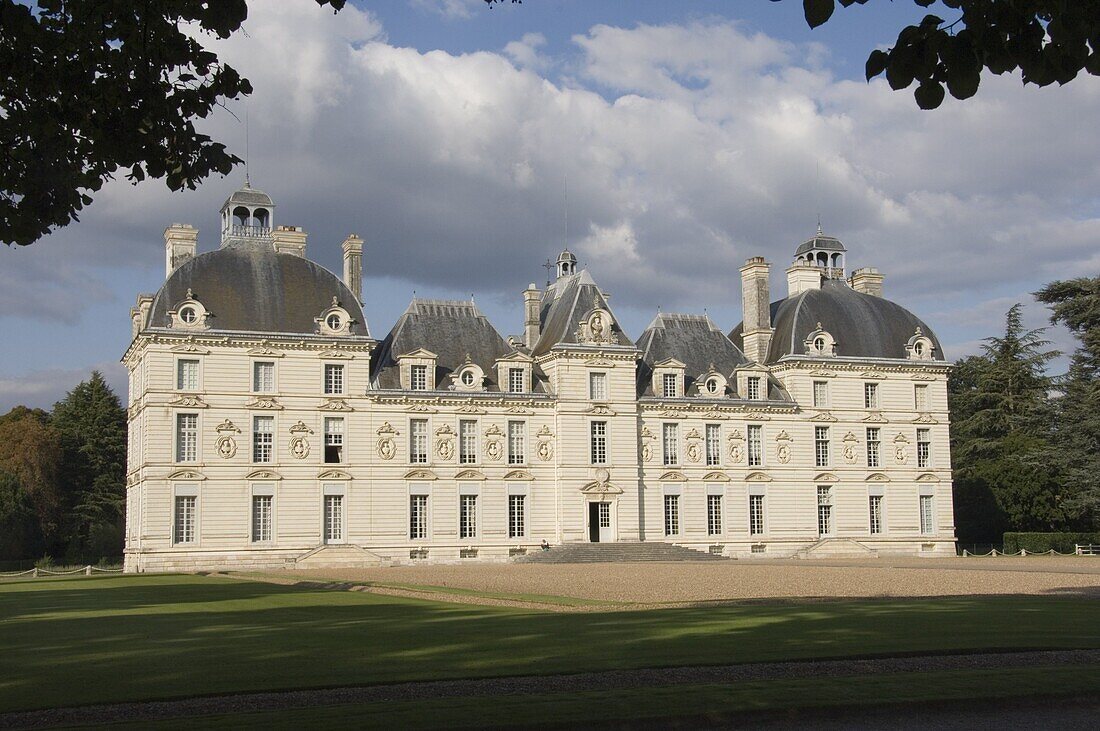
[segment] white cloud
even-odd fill
[[[277,222],[310,230],[310,254],[336,270],[339,242],[351,230],[367,239],[366,266],[371,274],[417,282],[421,293],[437,288],[515,300],[526,282],[543,279],[539,264],[561,248],[564,235],[589,261],[596,279],[614,293],[618,307],[719,311],[738,302],[738,267],[748,256],[762,254],[775,264],[775,285],[798,243],[812,234],[819,210],[826,229],[848,243],[850,265],[875,265],[887,274],[887,294],[917,309],[934,326],[958,326],[943,300],[961,308],[1013,291],[1028,292],[1053,278],[1093,274],[1100,268],[1100,223],[1091,192],[1100,187],[1100,168],[1084,163],[1100,155],[1100,141],[1084,121],[1100,118],[1100,81],[1085,76],[1062,89],[1037,91],[1009,78],[985,78],[978,97],[928,113],[917,111],[910,94],[832,77],[821,47],[790,44],[724,21],[628,28],[597,26],[577,37],[568,79],[548,79],[543,38],[531,33],[496,51],[459,55],[391,46],[374,16],[350,5],[336,16],[296,0],[251,6],[247,33],[216,45],[223,57],[251,79],[257,91],[250,101],[252,181],[275,196]],[[81,224],[30,248],[67,262],[44,290],[95,291],[94,273],[81,280],[91,262],[154,269],[162,264],[160,231],[174,220],[196,224],[205,248],[213,246],[217,207],[243,174],[187,195],[168,195],[160,183],[107,185]],[[221,113],[206,129],[242,152],[244,130],[231,116]],[[11,256],[10,281],[45,271]],[[990,333],[975,326],[952,334],[960,344]],[[0,289],[0,308],[10,311],[20,297]],[[371,321],[380,335],[391,323]]]
[[[99,370],[124,407],[128,400],[126,373],[125,368],[117,362],[105,362],[83,368],[69,369],[43,369],[12,377],[0,377],[0,414],[6,413],[15,406],[24,405],[33,408],[51,409],[56,402],[64,398],[69,391],[81,382],[90,379],[93,370]]]
[[[484,0],[410,0],[410,5],[416,8],[440,15],[449,19],[467,19],[472,17],[477,9],[486,7]]]

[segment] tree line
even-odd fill
[[[93,372],[90,379],[79,384],[49,411],[18,406],[0,417],[0,562],[48,556],[59,562],[78,564],[93,563],[122,556],[124,532],[125,468],[127,450],[126,411],[99,372]]]
[[[1044,337],[1044,328],[1030,330],[1023,327],[1019,303],[1006,313],[1004,334],[985,339],[981,354],[957,360],[949,380],[955,520],[960,543],[999,543],[1005,531],[1100,530],[1100,278],[1096,277],[1052,282],[1035,295],[1051,309],[1051,322],[1064,324],[1078,340],[1065,375],[1049,375],[1049,363],[1060,355]],[[0,417],[0,561],[48,557],[68,563],[90,563],[123,555],[127,413],[100,373],[93,372],[90,379],[79,384],[49,411],[18,406]]]

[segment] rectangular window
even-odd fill
[[[875,427],[866,429],[867,449],[867,467],[874,468],[880,467],[880,428]]]
[[[590,455],[592,464],[606,464],[607,460],[607,421],[594,421],[590,423]]]
[[[929,495],[922,495],[920,498],[920,523],[921,533],[925,535],[934,534],[934,507],[933,496]]]
[[[525,464],[526,460],[525,441],[525,422],[519,421],[508,421],[508,464],[513,465],[518,465]]]
[[[602,502],[598,504],[598,527],[603,528],[611,528],[610,509],[610,503],[606,502]]]
[[[878,399],[879,384],[875,383],[865,383],[864,393],[865,399],[865,408],[872,409],[877,409],[879,406],[879,397]]]
[[[427,365],[412,365],[410,368],[410,386],[411,390],[422,391],[427,389]]]
[[[722,495],[707,495],[707,515],[708,535],[720,535],[722,532]]]
[[[271,528],[273,499],[271,495],[257,495],[252,497],[252,541],[257,542],[270,541],[272,536]]]
[[[829,466],[830,460],[829,435],[829,427],[816,426],[815,429],[815,462],[817,467],[825,467]]]
[[[197,498],[193,496],[176,496],[175,501],[175,512],[173,528],[173,543],[190,543],[195,541],[195,523]]]
[[[674,423],[665,423],[663,426],[663,461],[664,465],[677,465],[679,462],[679,432],[678,425]]]
[[[197,452],[198,442],[198,414],[179,413],[176,418],[177,433],[176,438],[176,462],[195,462],[198,458]]]
[[[324,420],[324,437],[325,441],[324,460],[325,463],[339,463],[343,462],[344,435],[344,419],[339,417],[326,417]]]
[[[878,495],[869,496],[869,521],[871,534],[882,534],[882,496]]]
[[[526,391],[525,387],[524,368],[509,368],[508,373],[509,379],[508,386],[509,392],[516,393],[521,393]]]
[[[677,382],[679,377],[674,373],[664,373],[662,382],[663,386],[662,393],[664,398],[669,398],[677,397],[678,393]]]
[[[415,464],[426,464],[428,461],[428,421],[425,419],[412,419],[410,423],[409,462]]]
[[[813,405],[817,408],[824,408],[828,407],[828,382],[824,381],[813,381]]]
[[[177,389],[191,391],[198,390],[199,386],[198,382],[199,360],[186,360],[182,359],[177,361]]]
[[[327,395],[338,395],[344,393],[344,365],[340,364],[326,364],[324,367],[324,393]]]
[[[749,495],[749,529],[750,535],[764,535],[764,510],[765,506],[764,499],[765,495]]]
[[[833,530],[832,519],[832,501],[831,488],[827,486],[817,486],[819,534],[823,536],[832,534]]]
[[[427,538],[428,512],[428,495],[410,495],[410,528],[409,533],[410,539],[416,540]]]
[[[476,420],[460,420],[459,427],[459,462],[462,464],[474,464],[477,460],[477,424]]]
[[[721,460],[721,445],[720,441],[721,429],[721,424],[707,424],[705,428],[706,430],[706,466],[720,466]]]
[[[459,537],[464,539],[477,537],[477,496],[469,494],[460,495],[459,526]]]
[[[762,426],[758,425],[747,425],[748,443],[748,466],[761,466],[763,462],[762,433]]]
[[[914,387],[914,402],[915,410],[923,412],[928,410],[928,386],[925,384],[916,384]]]
[[[926,468],[931,466],[931,452],[930,429],[924,428],[917,428],[917,466],[920,468]]]
[[[525,495],[508,495],[508,532],[509,538],[519,538],[526,536],[525,519]]]
[[[589,374],[589,385],[590,399],[600,401],[607,399],[607,384],[606,373],[601,373],[595,372]]]
[[[671,536],[678,535],[680,531],[679,516],[679,495],[664,495],[664,510],[665,536]]]
[[[344,526],[343,495],[324,495],[324,543],[331,543],[342,542],[344,538]]]
[[[272,462],[273,454],[274,416],[255,416],[253,420],[253,462],[262,463]]]
[[[746,395],[749,400],[759,400],[761,397],[761,378],[757,376],[751,376],[747,378],[747,393]]]
[[[272,393],[275,389],[275,366],[273,362],[255,362],[253,365],[253,391],[259,393]]]

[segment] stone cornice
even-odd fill
[[[473,394],[465,393],[396,391],[392,392],[372,391],[364,395],[368,401],[382,405],[394,404],[399,405],[474,406],[482,408],[495,406],[502,408],[541,409],[553,408],[557,402],[548,396],[537,394],[511,394],[489,393]]]
[[[366,336],[351,336],[344,338],[304,334],[258,333],[187,333],[156,329],[143,331],[134,338],[121,359],[123,363],[128,363],[140,352],[154,345],[179,346],[244,348],[249,350],[260,349],[294,351],[345,351],[370,353],[378,345],[376,340]]]
[[[535,362],[540,365],[552,360],[559,359],[587,360],[597,358],[613,361],[635,362],[641,358],[641,351],[632,346],[609,346],[605,345],[595,346],[558,344],[554,346],[548,352],[536,357]]]
[[[926,373],[947,374],[954,366],[944,361],[932,361],[872,358],[850,359],[839,357],[821,358],[792,355],[783,358],[770,366],[773,373],[788,370],[818,370],[826,372],[834,371],[864,373],[871,370],[887,373]]]
[[[651,398],[639,398],[637,403],[644,415],[656,413],[663,416],[669,416],[681,413],[684,417],[710,413],[756,415],[761,412],[774,413],[796,413],[800,410],[796,404],[788,402],[781,403],[756,401],[732,401],[725,403],[713,400],[697,401],[690,399],[680,399],[672,400]]]

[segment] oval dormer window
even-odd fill
[[[470,387],[474,385],[475,380],[475,376],[472,370],[467,369],[463,371],[460,375],[461,383],[465,386]]]
[[[819,336],[814,341],[814,348],[819,352],[824,352],[826,349],[826,342],[824,338]]]
[[[340,315],[335,313],[332,313],[327,317],[326,322],[327,327],[332,330],[339,330],[342,325],[342,319]]]
[[[719,386],[717,378],[711,378],[706,381],[706,389],[708,393],[715,394],[718,392]]]
[[[915,354],[919,357],[923,356],[925,352],[925,346],[923,342],[918,340],[914,345],[914,350]]]
[[[178,315],[181,321],[189,325],[196,323],[198,316],[196,308],[190,305],[187,305],[179,309]]]

